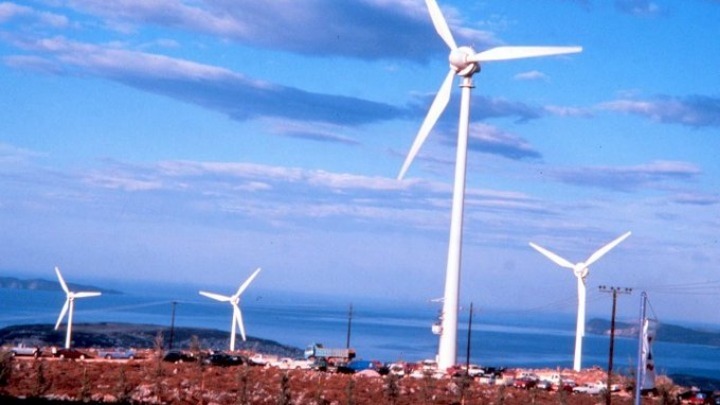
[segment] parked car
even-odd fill
[[[14,356],[26,356],[39,357],[41,354],[41,350],[37,347],[32,347],[23,345],[19,345],[10,349],[10,353]]]
[[[491,374],[487,375],[488,374],[485,374],[478,377],[478,381],[480,384],[487,385],[495,385],[497,379],[495,375]]]
[[[708,391],[702,391],[694,389],[682,393],[677,396],[678,401],[683,404],[702,405],[719,403],[713,400],[712,396],[712,392]]]
[[[348,367],[354,370],[354,372],[359,372],[365,370],[378,370],[383,365],[380,362],[371,360],[359,360],[355,359],[347,363],[347,368]]]
[[[573,392],[573,390],[576,386],[576,382],[574,380],[570,379],[563,379],[558,383],[553,385],[553,388],[558,391]]]
[[[52,352],[53,357],[64,359],[78,359],[82,360],[91,358],[93,357],[88,354],[80,351],[76,349],[70,348],[69,349],[63,348],[58,349],[53,347]]]
[[[249,361],[249,365],[254,365],[265,366],[273,362],[278,361],[278,356],[259,353],[257,353],[250,356]]]
[[[225,367],[230,366],[241,365],[245,362],[241,356],[228,354],[223,352],[214,352],[203,360],[203,363],[210,365],[217,366]]]
[[[459,364],[448,368],[447,372],[449,376],[456,377],[460,377],[467,376],[471,378],[475,378],[484,375],[485,371],[482,367],[473,364],[469,365]]]
[[[132,359],[136,358],[136,351],[132,349],[114,349],[110,350],[98,350],[98,358],[113,359],[128,359],[132,360]]]
[[[175,363],[192,362],[196,361],[196,358],[190,353],[185,352],[180,350],[170,350],[163,356],[163,361]]]
[[[403,377],[407,374],[408,370],[407,369],[407,365],[404,363],[392,363],[387,366],[388,368],[388,372],[398,377]]]
[[[537,382],[536,387],[536,388],[540,390],[544,390],[548,391],[553,389],[553,383],[549,381],[545,380],[541,380]]]
[[[573,393],[581,393],[593,395],[597,395],[602,393],[607,390],[607,386],[603,383],[587,383],[580,386],[573,387]]]
[[[276,360],[271,361],[266,364],[266,367],[272,367],[284,370],[296,369],[309,369],[312,363],[311,361],[307,360],[297,360],[287,357],[283,357]]]
[[[536,387],[537,383],[537,380],[532,378],[526,377],[521,377],[523,378],[518,378],[514,380],[513,385],[514,387],[524,389],[530,389]]]

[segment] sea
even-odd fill
[[[431,332],[431,325],[437,321],[439,304],[424,302],[417,303],[379,299],[353,299],[339,297],[269,291],[244,297],[241,306],[246,331],[249,336],[271,340],[301,349],[312,343],[321,343],[328,347],[346,347],[348,340],[359,358],[386,362],[432,360],[437,352],[438,337]],[[483,309],[475,312],[470,320],[468,310],[462,311],[458,334],[458,363],[465,363],[469,344],[470,362],[484,366],[538,368],[571,368],[574,350],[575,315],[566,313],[518,312]],[[76,300],[74,323],[103,322],[120,322],[164,325],[169,329],[173,321],[176,326],[210,328],[230,331],[232,309],[227,303],[217,302],[198,295],[197,290],[189,287],[147,289]],[[682,375],[720,379],[720,347],[657,341],[653,347],[656,369],[660,375]],[[0,327],[21,324],[54,324],[65,299],[62,291],[0,289]],[[631,375],[637,365],[638,339],[615,337],[613,373]],[[584,338],[583,367],[607,368],[609,349],[609,336],[589,335]]]

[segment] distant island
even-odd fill
[[[21,279],[14,277],[0,277],[0,288],[9,289],[31,290],[54,291],[62,291],[62,288],[57,280],[35,279]],[[117,290],[101,288],[94,286],[68,283],[68,287],[72,290],[77,291],[98,291],[107,294],[124,294]]]
[[[656,332],[656,340],[665,342],[691,344],[714,346],[720,346],[720,331],[703,331],[670,324],[659,323]],[[591,319],[586,326],[587,333],[599,335],[609,335],[611,327],[610,321],[602,319]],[[616,322],[615,327],[615,336],[622,337],[637,338],[639,329],[637,324],[621,322]]]
[[[99,323],[83,323],[73,324],[73,346],[84,348],[116,348],[120,347],[142,349],[151,349],[157,346],[158,335],[161,334],[163,343],[165,347],[169,346],[171,335],[170,327],[158,325],[103,322]],[[0,330],[0,345],[16,345],[21,343],[30,346],[46,347],[51,346],[63,346],[65,338],[65,328],[54,331],[54,325],[48,324],[11,325]],[[175,327],[172,332],[173,348],[188,349],[196,336],[201,349],[227,349],[229,338],[229,332],[214,329],[190,327]],[[301,349],[281,344],[277,342],[248,336],[247,341],[240,341],[236,343],[236,348],[240,350],[247,350],[286,357],[302,357],[303,353]]]

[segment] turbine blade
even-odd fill
[[[434,0],[426,0],[426,4],[428,8],[434,26],[436,30],[439,35],[448,46],[452,50],[458,48],[454,39],[446,21],[436,1]]]
[[[60,324],[62,321],[68,310],[69,304],[69,299],[66,299],[66,300],[61,310],[61,311],[54,328],[56,330],[58,329]]]
[[[231,297],[226,296],[214,293],[202,291],[199,291],[199,294],[218,301],[227,302],[231,300]]]
[[[478,53],[467,58],[469,62],[482,62],[508,60],[515,59],[537,57],[577,53],[582,52],[582,47],[576,46],[567,47],[551,46],[502,46]]]
[[[240,308],[236,305],[233,305],[234,309],[234,315],[237,321],[237,323],[239,327],[243,341],[246,341],[246,337],[244,325],[242,315]]]
[[[531,242],[530,241],[530,246],[560,266],[565,268],[574,269],[574,265],[570,262],[556,254],[537,245]]]
[[[233,295],[233,298],[236,298],[240,296],[254,279],[258,274],[261,270],[261,268],[257,268],[253,273],[239,288],[235,295]]]
[[[74,293],[74,297],[77,298],[83,298],[99,296],[103,293],[100,292],[76,292],[78,293]]]
[[[55,270],[56,273],[62,288],[67,295],[70,292],[67,285],[62,276],[58,267],[56,265]]]
[[[585,265],[588,266],[595,262],[612,249],[624,240],[631,235],[631,232],[629,231],[619,237],[598,250],[594,253],[585,261]]]
[[[455,71],[451,69],[442,84],[420,128],[413,144],[407,156],[398,176],[398,180],[401,180],[405,175],[411,164],[427,137],[449,102],[452,88],[451,86],[455,75]]]

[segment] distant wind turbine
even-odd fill
[[[246,342],[246,335],[241,311],[239,307],[240,297],[261,270],[261,268],[257,268],[247,280],[240,286],[235,294],[231,296],[227,296],[209,292],[199,291],[199,294],[218,301],[230,303],[233,309],[230,340],[230,351],[235,351],[236,329],[239,327],[241,334],[242,340]]]
[[[494,61],[565,54],[581,52],[582,47],[551,47],[503,46],[477,53],[468,46],[458,47],[438,5],[435,0],[426,0],[430,15],[437,32],[450,49],[449,61],[450,69],[435,98],[410,150],[397,179],[403,178],[428,135],[448,104],[451,94],[453,80],[456,74],[462,78],[459,126],[449,244],[442,319],[442,324],[437,361],[440,368],[445,369],[455,364],[457,356],[457,337],[460,269],[465,184],[470,100],[470,92],[473,87],[472,76],[480,70],[480,63]]]
[[[560,266],[566,268],[571,269],[577,279],[578,301],[574,363],[573,369],[580,372],[582,364],[582,340],[585,334],[586,293],[586,279],[589,274],[589,266],[597,261],[604,255],[632,234],[627,232],[598,250],[594,253],[585,261],[574,264],[552,252],[545,249],[531,242],[530,246]]]
[[[72,324],[74,308],[74,302],[76,298],[82,298],[100,296],[102,292],[76,292],[70,291],[58,267],[54,268],[62,288],[66,294],[66,300],[58,318],[54,329],[57,331],[66,313],[68,315],[65,347],[66,349],[70,348],[72,329]]]

